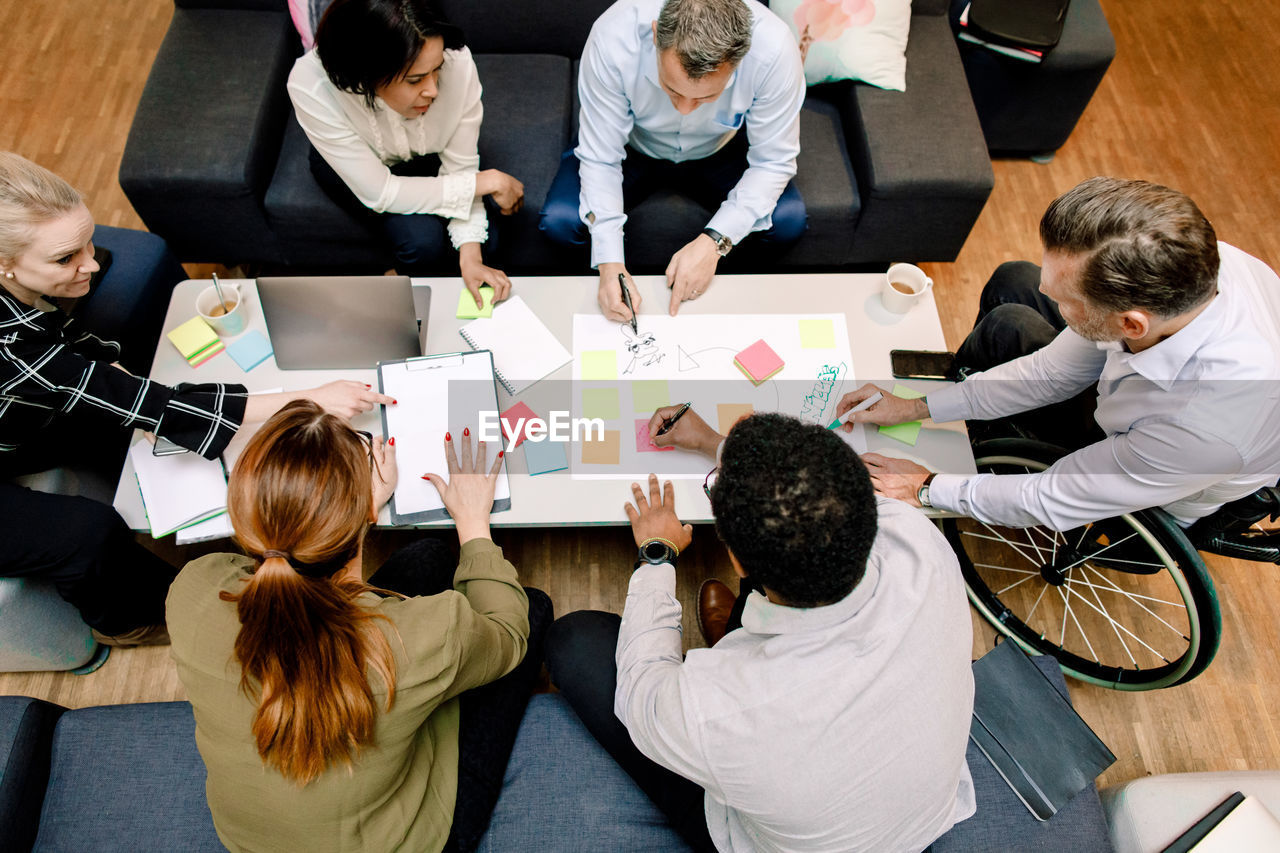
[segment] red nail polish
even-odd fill
[[[425,474],[421,476],[421,479],[430,481],[430,476]]]
[[[370,384],[366,383],[365,385],[366,389],[371,389],[372,386]]]
[[[388,444],[392,446],[396,445],[395,444],[395,440],[394,437],[393,437],[388,440]]]
[[[452,440],[451,439],[451,434],[448,432],[446,432],[446,436],[445,437],[447,442]]]
[[[498,455],[499,458],[503,457],[504,453],[504,451],[500,450],[497,455]]]
[[[397,400],[393,398],[392,403],[394,405],[398,405],[398,400]]]
[[[469,428],[464,427],[464,437],[469,437]]]

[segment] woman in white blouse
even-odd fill
[[[315,48],[296,61],[287,86],[299,122],[313,145],[312,170],[321,186],[339,203],[353,211],[377,214],[378,224],[394,246],[399,273],[438,274],[446,235],[459,254],[459,265],[465,284],[480,305],[479,286],[486,283],[495,289],[495,299],[503,299],[512,287],[505,273],[484,263],[480,246],[490,241],[484,199],[487,195],[503,214],[514,214],[523,203],[523,183],[496,169],[479,170],[477,140],[483,116],[482,89],[474,62],[459,30],[445,22],[431,0],[334,0],[317,27]]]

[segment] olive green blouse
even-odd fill
[[[384,711],[386,690],[375,675],[370,681],[379,710],[374,743],[362,751],[351,768],[333,765],[307,787],[298,787],[261,761],[250,729],[258,701],[240,689],[241,671],[232,650],[240,627],[235,604],[219,600],[219,591],[237,592],[255,564],[245,556],[215,553],[190,562],[175,579],[167,599],[167,618],[177,670],[194,708],[197,744],[208,771],[207,796],[218,837],[232,851],[439,851],[447,838],[453,817],[457,785],[459,709],[457,696],[467,689],[493,681],[512,670],[525,655],[529,630],[527,600],[514,568],[490,539],[474,539],[463,545],[452,592],[400,600],[364,593],[360,602],[388,618],[396,630],[382,623],[396,658],[396,699],[390,711]]]

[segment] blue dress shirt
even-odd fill
[[[795,172],[799,143],[799,113],[806,93],[802,65],[795,38],[784,22],[755,0],[745,0],[753,16],[751,46],[718,99],[700,106],[688,115],[680,115],[658,82],[658,58],[652,30],[663,0],[619,0],[595,22],[584,50],[578,82],[581,103],[579,141],[575,153],[580,163],[580,216],[589,226],[592,239],[592,265],[624,261],[623,241],[624,213],[621,165],[627,144],[650,157],[678,162],[707,157],[720,149],[744,126],[749,144],[747,170],[707,225],[737,243],[752,232],[770,228],[773,208]]]

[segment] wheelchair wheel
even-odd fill
[[[1162,509],[1142,510],[1061,533],[1044,527],[1004,528],[965,518],[945,519],[941,525],[959,559],[971,602],[990,624],[1029,653],[1054,655],[1067,675],[1108,688],[1133,691],[1163,688],[1190,680],[1206,668],[1217,651],[1221,633],[1221,618],[1212,581],[1200,556],[1176,522]],[[1057,447],[1020,439],[1001,439],[978,444],[974,453],[979,472],[1018,474],[1042,471],[1063,453]]]

